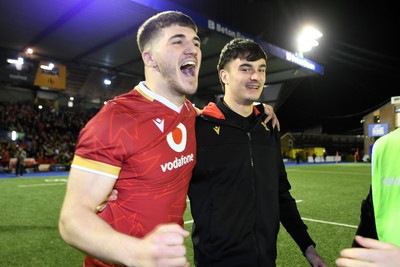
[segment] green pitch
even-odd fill
[[[0,201],[1,205],[0,228],[0,266],[71,267],[81,267],[85,255],[64,243],[58,232],[57,225],[59,212],[66,187],[67,176],[41,176],[31,177],[27,175],[22,178],[0,178]],[[292,195],[296,198],[298,207],[311,235],[317,244],[317,249],[327,262],[328,266],[335,266],[334,261],[338,256],[340,250],[351,245],[359,218],[361,201],[368,193],[370,181],[370,164],[346,164],[310,165],[287,166],[287,171],[292,187]],[[294,242],[282,226],[278,239],[278,253],[277,266],[286,267],[309,266],[307,262]],[[185,228],[190,231],[192,225],[188,202],[188,208],[185,214]],[[191,240],[187,239],[188,257],[194,267]]]

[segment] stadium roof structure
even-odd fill
[[[268,54],[268,72],[267,85],[276,86],[288,81],[310,76],[324,74],[324,67],[306,58],[301,57],[294,53],[257,39],[220,22],[210,17],[206,17],[169,1],[123,0],[68,0],[18,1],[2,1],[0,5],[0,83],[4,85],[38,88],[34,86],[34,79],[40,63],[53,63],[66,66],[66,89],[61,90],[63,94],[97,103],[127,91],[144,78],[142,60],[136,44],[136,32],[141,23],[150,16],[160,11],[169,10],[179,10],[191,16],[199,27],[199,35],[202,41],[202,51],[203,57],[199,79],[199,86],[196,99],[200,102],[214,101],[215,96],[222,94],[216,70],[216,66],[221,48],[233,37],[244,36],[258,41]],[[6,62],[7,59],[15,59],[19,57],[24,57],[24,64],[19,70],[13,65]],[[110,79],[112,83],[108,86],[102,83],[105,78]],[[32,48],[34,53],[30,55],[25,54],[26,48]]]

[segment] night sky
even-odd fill
[[[295,36],[303,24],[312,24],[325,35],[319,40],[320,45],[304,56],[324,66],[326,74],[322,76],[302,79],[286,100],[275,108],[284,131],[306,131],[310,129],[320,129],[327,134],[363,134],[361,118],[390,101],[391,96],[400,96],[400,88],[397,84],[397,78],[400,74],[400,59],[395,35],[398,31],[399,17],[395,8],[387,3],[360,1],[334,0],[329,1],[307,0],[288,1],[268,0],[243,0],[235,1],[227,0],[213,1],[209,0],[197,1],[174,0],[179,4],[216,19],[262,40],[294,52]]]

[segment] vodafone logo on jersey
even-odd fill
[[[177,152],[181,152],[185,149],[187,141],[187,131],[185,127],[181,122],[172,132],[168,133],[166,139],[168,144],[173,150]],[[171,171],[179,168],[194,161],[194,156],[192,152],[191,154],[187,155],[182,155],[180,158],[176,157],[173,161],[165,163],[160,165],[162,172]]]
[[[179,123],[179,125],[172,132],[168,133],[167,138],[166,138],[169,145],[173,150],[177,152],[181,152],[185,149],[187,141],[187,131],[185,127],[182,123]]]

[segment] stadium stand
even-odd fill
[[[27,157],[25,166],[27,171],[33,172],[55,170],[68,170],[73,156],[77,137],[80,130],[95,113],[75,108],[62,107],[58,110],[50,109],[43,109],[39,110],[33,102],[20,102],[16,103],[0,102],[0,146],[1,172],[7,172],[11,173],[15,171],[14,155],[16,151],[17,146],[22,146],[27,153]],[[17,138],[14,141],[11,136],[14,130]]]

